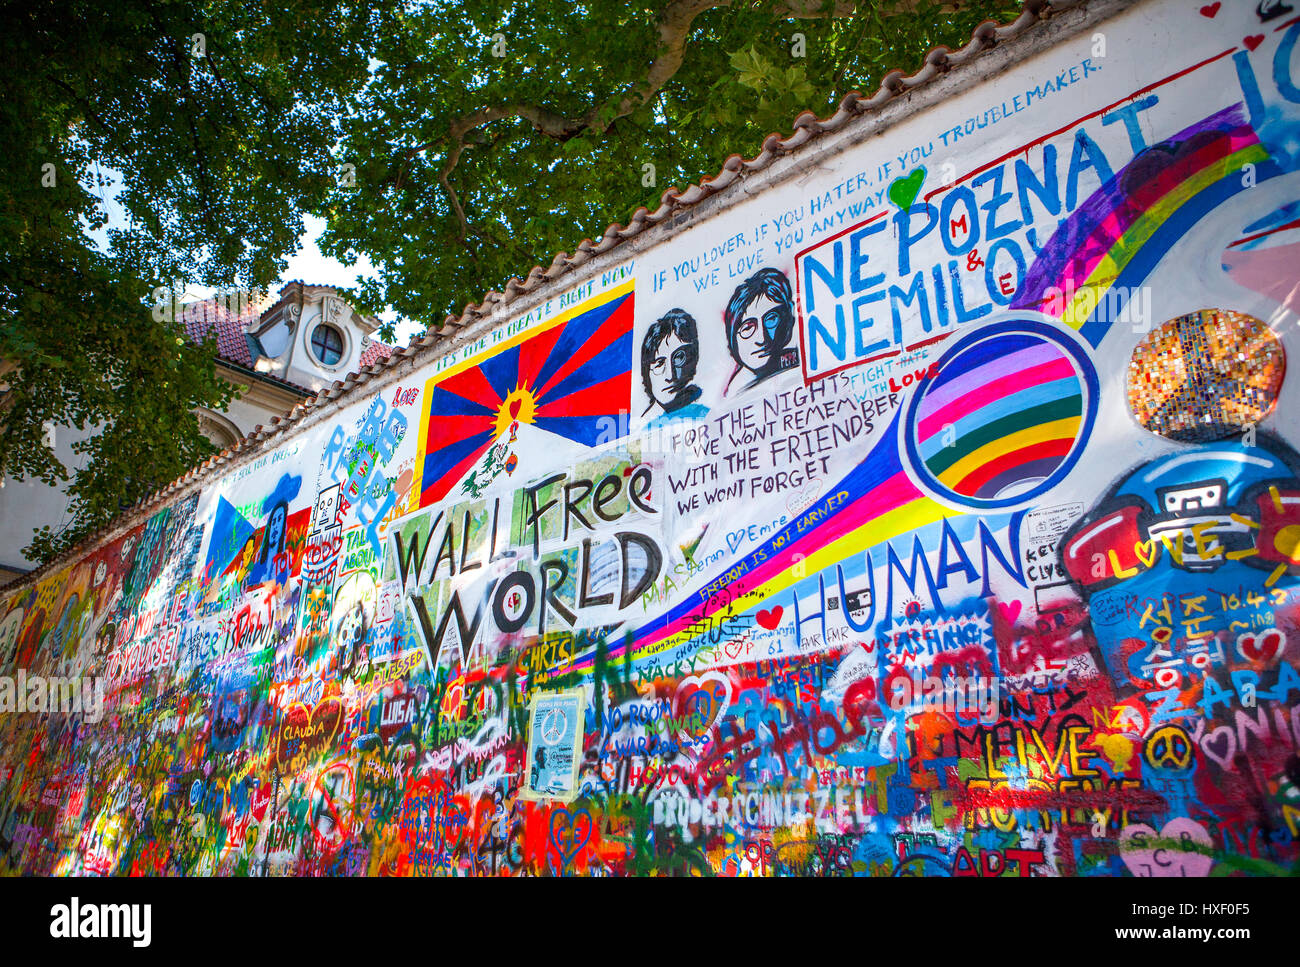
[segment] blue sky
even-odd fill
[[[304,219],[304,234],[300,237],[298,251],[289,257],[286,268],[280,279],[269,290],[273,294],[286,282],[297,279],[309,284],[333,285],[343,288],[353,288],[361,276],[373,273],[373,264],[362,255],[351,269],[336,260],[322,254],[316,242],[325,230],[325,220],[308,214]],[[97,170],[111,180],[105,191],[90,189],[100,196],[110,219],[104,228],[89,234],[101,248],[107,247],[107,229],[125,226],[124,215],[116,200],[116,187],[120,180],[115,172],[99,166]],[[382,322],[398,320],[394,342],[399,346],[406,346],[413,336],[424,330],[422,326],[399,318],[395,311],[391,310],[380,315]],[[186,290],[185,299],[202,299],[213,295],[216,289],[191,284]]]

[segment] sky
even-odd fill
[[[286,268],[281,277],[269,290],[272,295],[287,282],[296,279],[308,284],[331,285],[346,289],[355,286],[360,277],[373,272],[373,265],[363,254],[352,268],[348,268],[336,259],[323,255],[317,243],[325,228],[325,219],[316,216],[304,215],[304,233],[299,240],[299,250],[289,257]],[[381,322],[398,321],[394,345],[406,346],[413,336],[423,331],[423,327],[407,320],[400,319],[395,311],[391,310],[380,315]],[[215,289],[191,284],[186,291],[186,297],[205,298],[215,293]]]
[[[325,228],[325,219],[305,214],[303,235],[299,238],[299,250],[290,256],[282,277],[268,290],[274,295],[286,282],[296,279],[308,284],[333,285],[342,288],[354,287],[360,277],[373,272],[373,265],[363,254],[350,269],[337,260],[323,255],[317,243]],[[104,190],[92,189],[102,200],[108,215],[108,224],[90,235],[102,249],[107,248],[109,228],[125,226],[125,216],[115,197],[121,180],[116,171],[101,167],[98,171],[110,179]],[[395,345],[406,346],[413,336],[423,331],[423,327],[410,321],[401,319],[391,310],[380,315],[381,322],[397,321]],[[216,292],[215,288],[192,285],[186,289],[184,300],[208,298]]]
[[[305,233],[300,237],[300,250],[289,258],[286,269],[276,287],[296,278],[308,284],[334,285],[345,288],[355,286],[359,277],[373,272],[373,265],[363,254],[354,266],[349,269],[336,259],[322,255],[316,241],[325,230],[325,219],[307,214],[304,219]],[[379,316],[384,323],[397,319],[395,345],[406,346],[412,337],[423,330],[422,326],[399,318],[395,311],[391,310]]]

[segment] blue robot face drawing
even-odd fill
[[[1089,604],[1093,627],[1105,659],[1120,680],[1152,681],[1167,688],[1222,663],[1226,650],[1242,637],[1272,627],[1274,611],[1300,582],[1300,459],[1282,443],[1261,436],[1256,447],[1230,440],[1200,445],[1164,456],[1127,475],[1062,541],[1062,562]]]

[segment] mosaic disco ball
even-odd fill
[[[906,425],[906,442],[912,467],[923,484],[940,496],[971,507],[996,508],[1023,502],[1055,486],[1076,463],[1094,422],[1097,408],[1097,380],[1094,367],[1082,348],[1059,330],[1035,320],[1017,320],[986,327],[960,340],[941,357],[935,375],[924,382],[909,404]]]
[[[1170,320],[1148,334],[1133,351],[1128,370],[1127,392],[1130,408],[1142,427],[1171,440],[1193,443],[1210,442],[1241,433],[1248,426],[1256,425],[1274,408],[1285,373],[1285,353],[1279,340],[1264,322],[1247,314],[1208,308]]]

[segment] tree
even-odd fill
[[[0,446],[0,473],[52,483],[69,478],[47,443],[48,426],[96,427],[98,434],[75,447],[87,458],[70,485],[72,525],[58,532],[44,527],[26,552],[47,561],[211,452],[192,412],[194,406],[225,407],[232,390],[215,376],[213,345],[193,346],[166,313],[157,312],[152,293],[158,287],[268,285],[277,279],[303,231],[303,214],[318,206],[339,174],[331,151],[346,100],[366,82],[374,16],[366,2],[287,0],[263,3],[206,4],[192,0],[119,0],[113,3],[22,0],[0,8],[0,138],[8,154],[0,176]],[[126,225],[105,230],[108,221],[106,170],[117,173]]]
[[[828,114],[848,90],[872,91],[890,68],[916,69],[929,47],[963,45],[980,20],[1009,20],[1020,8],[1014,0],[588,0],[265,0],[225,3],[190,0],[12,0],[0,8],[0,131],[10,157],[0,176],[0,438],[0,473],[52,483],[68,476],[43,438],[50,424],[99,428],[79,449],[87,459],[70,486],[72,525],[39,533],[27,552],[48,560],[200,460],[211,450],[190,411],[197,406],[223,408],[231,390],[214,375],[212,346],[194,346],[152,302],[159,286],[270,286],[298,245],[306,212],[327,217],[325,248],[348,265],[364,253],[378,268],[352,295],[361,308],[437,326],[452,311],[644,206],[655,208],[664,189],[712,175],[730,153],[752,154],[771,130],[787,131],[799,110]],[[107,228],[107,171],[114,172],[126,226]]]
[[[593,0],[478,0],[425,5],[403,12],[376,41],[374,74],[357,107],[343,121],[340,156],[356,165],[357,185],[335,190],[328,201],[326,245],[342,261],[365,253],[378,268],[357,293],[361,304],[375,313],[390,304],[406,317],[430,325],[556,254],[628,217],[640,206],[656,209],[664,189],[715,174],[733,152],[752,156],[770,131],[787,132],[802,109],[828,116],[850,89],[871,93],[890,69],[916,70],[930,47],[963,47],[981,20],[1012,20],[1021,6],[1012,0],[985,0],[943,5],[925,0],[736,0]]]

